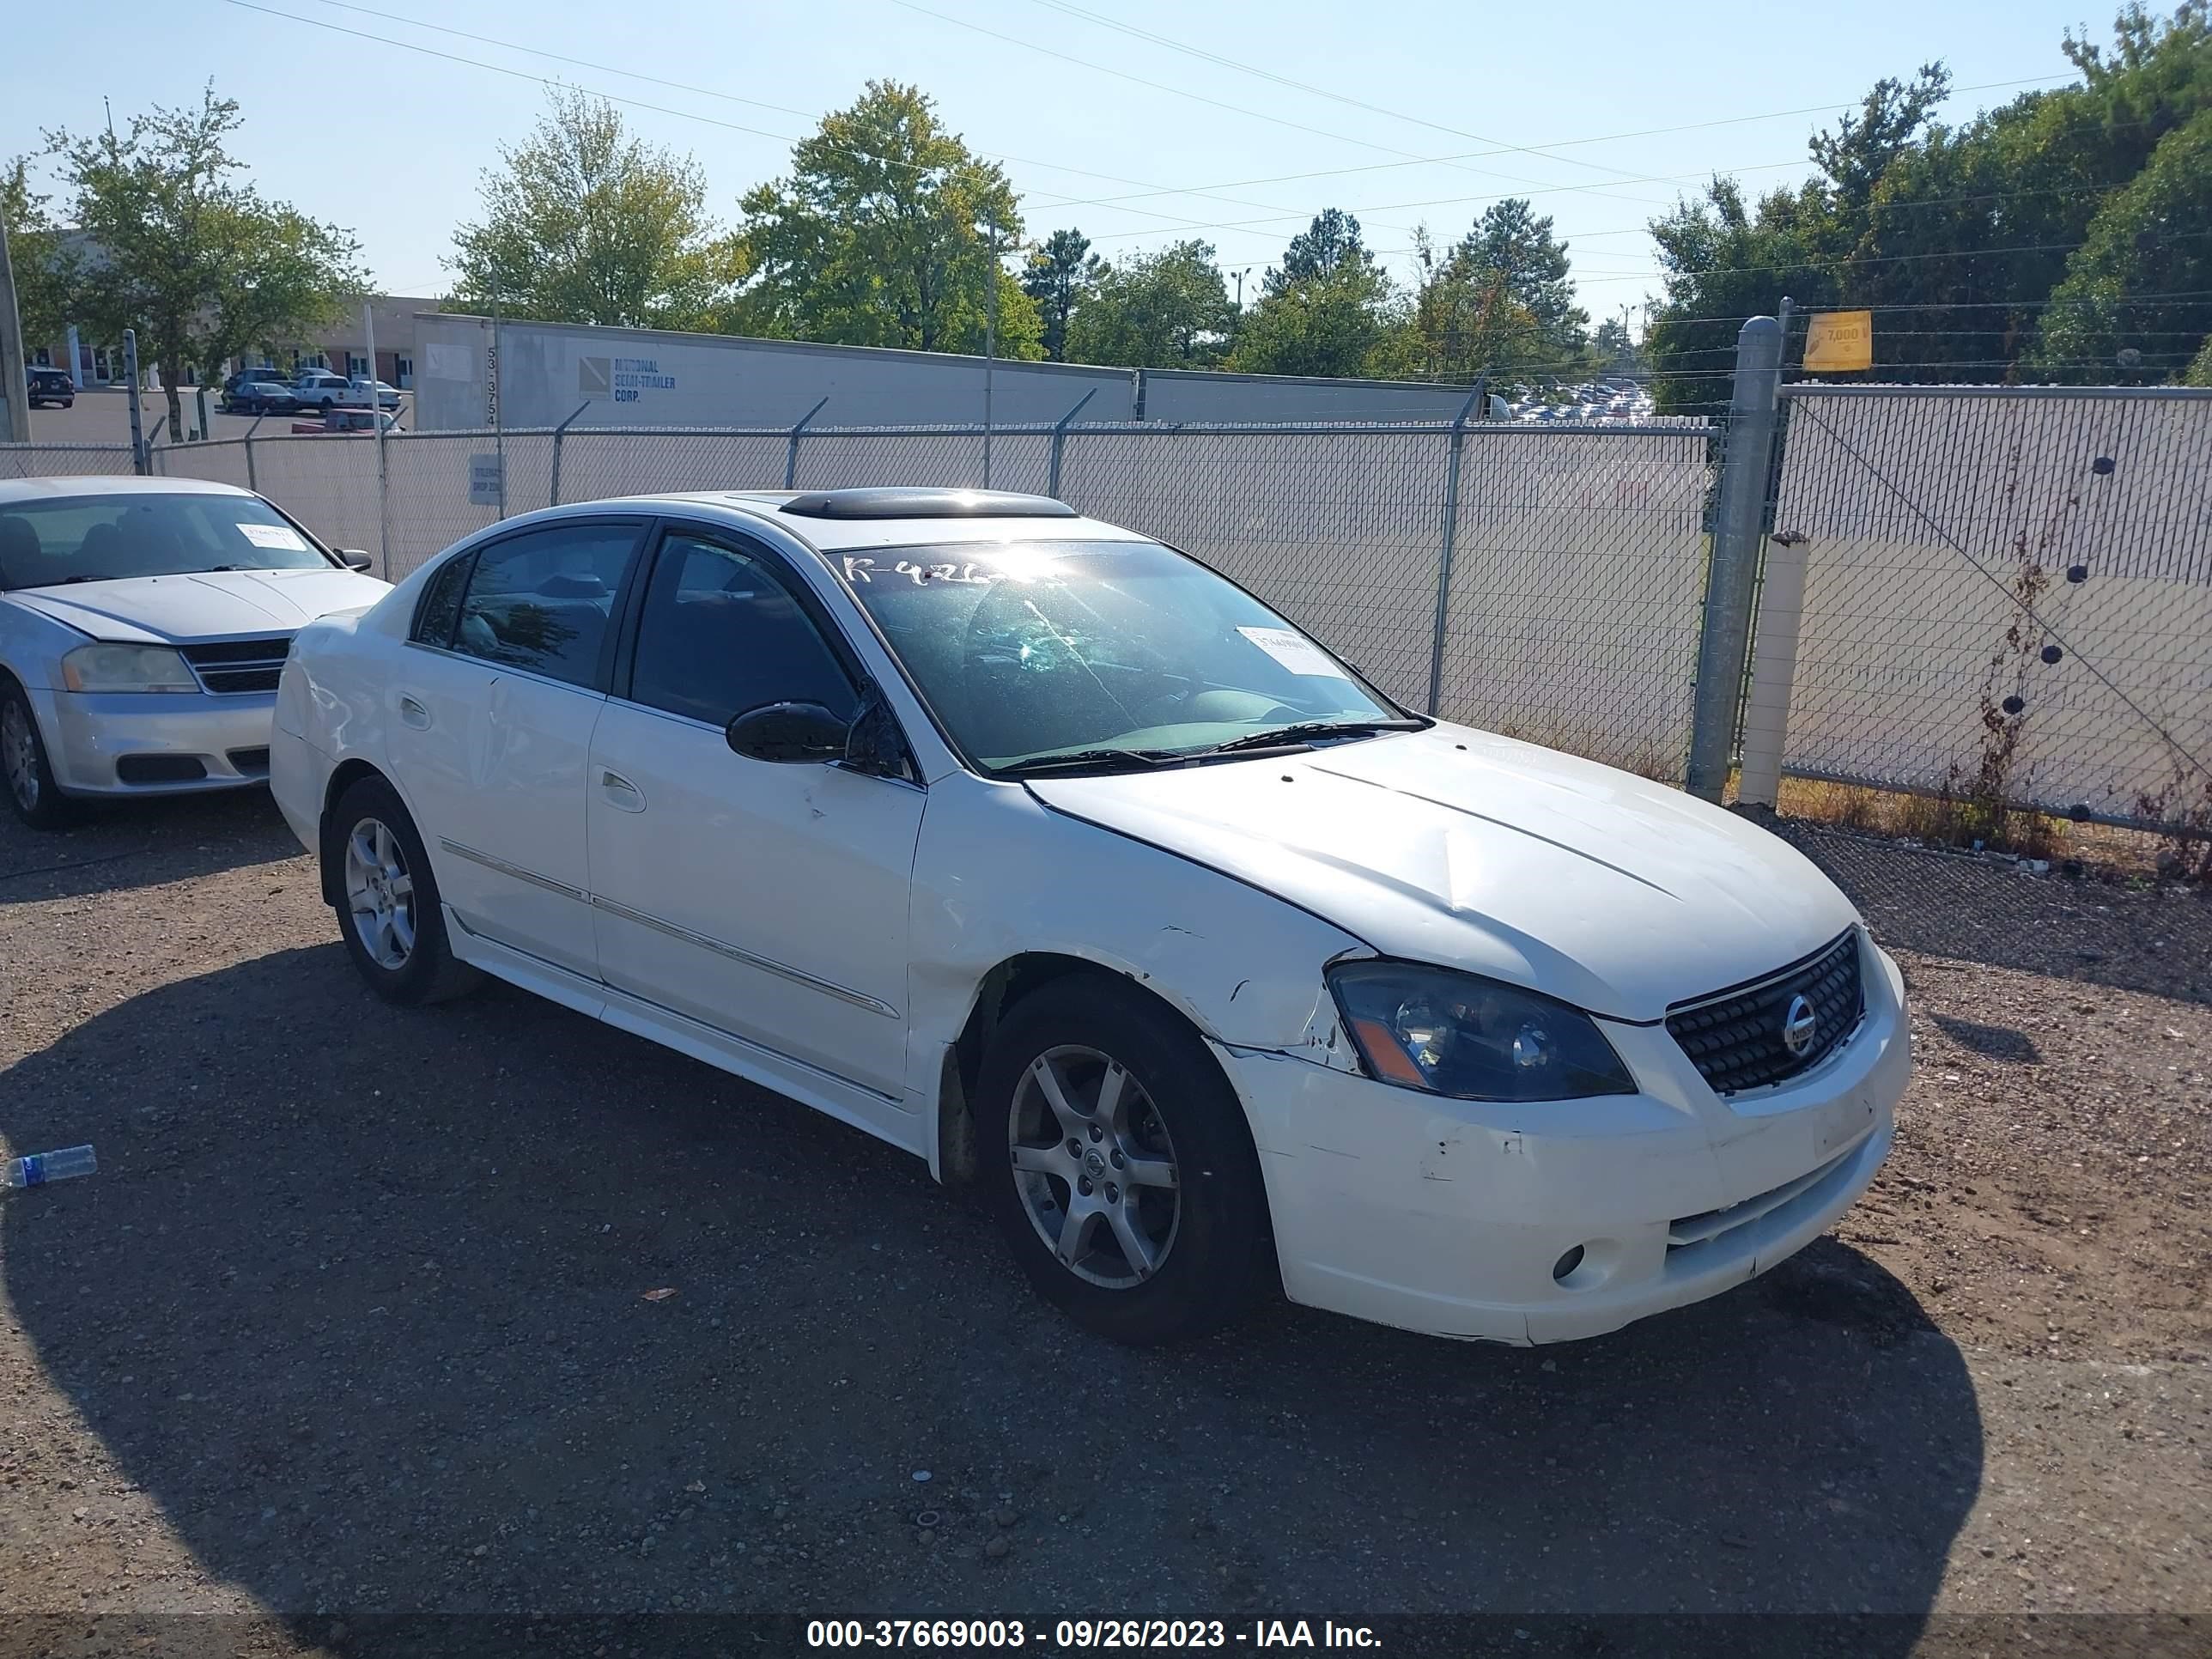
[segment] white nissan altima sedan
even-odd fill
[[[1169,1339],[1230,1318],[1276,1281],[1292,1300],[1426,1333],[1526,1344],[1589,1336],[1747,1281],[1818,1237],[1865,1189],[1887,1152],[1910,1060],[1901,977],[1833,884],[1775,836],[1675,790],[1523,743],[1413,715],[1249,593],[1179,552],[1043,498],[928,490],[842,490],[603,501],[509,520],[441,555],[368,611],[305,628],[283,671],[275,719],[272,784],[370,987],[401,1004],[456,994],[484,971],[779,1091],[917,1154],[939,1179],[979,1181],[1035,1286],[1087,1327],[1131,1341]]]

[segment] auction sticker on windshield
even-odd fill
[[[1314,644],[1288,628],[1241,626],[1236,630],[1291,673],[1302,676],[1348,678],[1347,674]]]
[[[255,546],[267,550],[307,551],[307,545],[298,532],[288,525],[253,523],[241,523],[236,526],[243,536]]]

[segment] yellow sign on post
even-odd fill
[[[1872,316],[1869,310],[1817,313],[1809,318],[1802,366],[1807,372],[1861,370],[1872,368]]]

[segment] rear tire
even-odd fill
[[[1201,1039],[1172,1012],[1116,979],[1089,973],[1053,981],[1011,1009],[994,1035],[981,1066],[975,1110],[981,1189],[1036,1292],[1086,1328],[1124,1343],[1146,1345],[1193,1337],[1236,1320],[1259,1299],[1273,1267],[1267,1216],[1256,1155],[1244,1111]]]
[[[343,791],[325,825],[323,856],[343,937],[357,969],[373,991],[389,1002],[411,1007],[465,995],[481,983],[482,973],[453,956],[434,873],[418,830],[394,788],[380,776],[359,779]]]
[[[21,686],[0,674],[0,779],[10,806],[20,821],[33,830],[52,832],[69,828],[79,817],[78,804],[58,787],[34,714]]]

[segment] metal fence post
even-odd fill
[[[135,329],[125,329],[122,336],[134,472],[143,476],[149,471],[146,439],[143,433],[138,380],[138,367]]]
[[[553,429],[549,506],[561,505],[560,493],[562,459],[565,432],[570,424],[584,412],[592,400],[588,398]]]
[[[1729,776],[1744,675],[1777,422],[1782,331],[1774,317],[1750,318],[1739,331],[1732,398],[1714,521],[1697,666],[1686,781],[1688,792],[1717,804]]]
[[[788,437],[784,489],[795,489],[795,477],[801,435],[810,422],[830,399],[824,396],[791,428]]]
[[[1068,425],[1096,394],[1097,389],[1094,387],[1084,393],[1083,398],[1064,415],[1053,428],[1050,446],[1048,495],[1058,499],[1060,492],[1066,431]]]
[[[248,488],[256,494],[259,494],[252,438],[266,416],[258,416],[244,438],[243,444],[248,477]]]
[[[1463,403],[1451,427],[1437,592],[1433,624],[1426,712],[1433,717],[1438,714],[1455,540],[1465,426],[1469,415],[1485,394],[1486,376]]]

